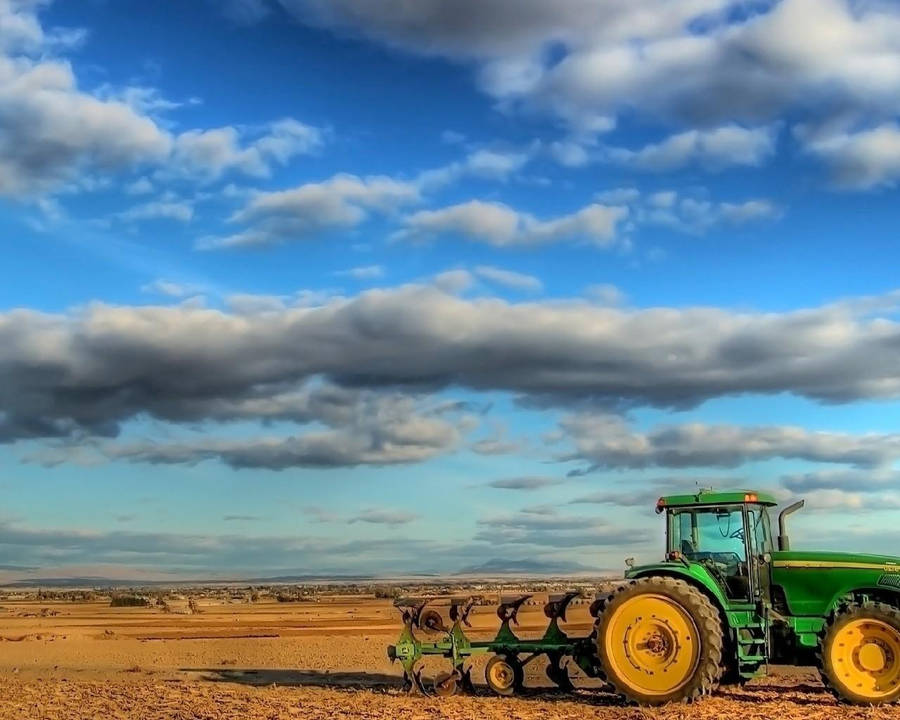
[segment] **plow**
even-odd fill
[[[767,674],[770,664],[818,667],[824,684],[841,702],[877,706],[900,700],[900,558],[891,556],[791,550],[785,519],[803,505],[802,501],[783,509],[778,518],[778,534],[774,535],[768,511],[778,503],[770,494],[744,491],[718,492],[703,490],[695,494],[660,497],[655,509],[666,520],[666,550],[662,561],[638,566],[629,563],[623,579],[611,591],[599,593],[589,607],[593,622],[591,633],[574,636],[561,626],[572,603],[585,601],[577,590],[550,596],[542,608],[548,624],[540,637],[523,638],[517,623],[520,610],[534,595],[501,598],[495,612],[501,624],[492,638],[472,640],[470,616],[484,596],[405,598],[395,602],[404,623],[398,640],[387,649],[388,658],[402,664],[404,685],[410,692],[444,697],[477,690],[472,675],[473,659],[487,656],[483,683],[497,695],[513,695],[524,687],[525,667],[541,657],[546,663],[546,678],[563,692],[576,689],[570,671],[573,666],[625,702],[651,706],[696,700],[724,684],[739,684]],[[428,658],[445,658],[448,667],[426,681],[422,671]]]
[[[433,605],[434,599],[403,599],[394,604],[402,610],[403,628],[399,641],[388,649],[389,658],[402,664],[404,672],[404,685],[408,691],[446,697],[461,691],[474,692],[474,687],[468,662],[475,655],[491,655],[485,667],[485,680],[488,687],[498,695],[511,695],[523,687],[525,666],[539,657],[547,657],[547,678],[558,687],[568,691],[574,689],[565,662],[570,659],[592,678],[597,676],[591,637],[571,638],[560,628],[559,621],[565,621],[567,608],[582,593],[573,591],[549,598],[543,609],[549,623],[540,639],[522,639],[515,632],[521,607],[532,598],[531,594],[502,599],[496,610],[501,625],[494,638],[486,641],[471,641],[464,628],[471,627],[469,615],[481,597],[451,598],[449,602],[450,627],[445,626],[442,615]],[[430,687],[423,681],[420,665],[426,656],[438,656],[450,660],[450,669],[435,676]],[[423,641],[415,634],[417,630],[440,639]]]

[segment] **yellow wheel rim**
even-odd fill
[[[496,688],[502,690],[507,690],[512,688],[515,682],[515,673],[511,665],[503,660],[492,664],[488,671],[488,679],[491,685]]]
[[[625,601],[612,612],[602,643],[610,670],[633,691],[647,696],[660,696],[675,692],[689,682],[698,666],[700,654],[700,640],[696,626],[691,616],[679,603],[665,596],[653,594],[638,596]]]
[[[875,619],[859,619],[848,623],[835,633],[830,650],[831,665],[838,680],[843,683],[848,691],[858,696],[878,700],[896,693],[900,687],[900,631],[887,622]]]

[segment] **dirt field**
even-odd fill
[[[439,700],[406,696],[399,691],[401,670],[387,661],[384,648],[397,636],[400,618],[387,600],[329,597],[316,602],[280,603],[271,600],[254,603],[201,600],[196,614],[165,613],[155,608],[109,608],[109,600],[87,603],[6,600],[0,608],[0,720],[50,719],[163,718],[236,718],[251,720],[281,718],[586,718],[841,718],[898,719],[900,709],[858,709],[841,706],[823,691],[814,672],[784,672],[746,687],[727,689],[693,706],[673,706],[654,711],[619,706],[588,679],[576,676],[579,693],[566,696],[547,687],[542,667],[532,664],[526,676],[527,691],[521,698],[494,698],[481,686],[477,696]],[[488,637],[498,627],[492,607],[483,607],[473,613],[474,637]],[[527,607],[521,615],[523,636],[539,635],[546,625],[539,606]],[[575,634],[589,631],[587,603],[573,608],[567,629]],[[472,675],[479,680],[479,662]]]

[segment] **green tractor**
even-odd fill
[[[696,494],[662,497],[656,511],[667,516],[667,554],[664,562],[628,569],[627,582],[601,601],[597,609],[598,651],[608,682],[626,698],[648,704],[687,699],[712,691],[720,682],[742,682],[765,673],[769,663],[818,666],[827,687],[844,701],[862,704],[890,703],[900,699],[900,558],[828,552],[792,551],[785,526],[786,517],[804,505],[802,501],[785,508],[778,517],[778,535],[774,537],[768,509],[776,505],[775,498],[764,493],[703,491]]]
[[[509,626],[522,600],[505,603],[497,610],[503,625],[493,641],[470,642],[462,628],[472,604],[453,604],[453,627],[444,627],[438,617],[423,604],[410,603],[404,613],[404,631],[397,645],[389,647],[389,657],[402,661],[410,688],[426,691],[415,665],[426,655],[440,655],[453,659],[453,669],[435,679],[434,691],[441,696],[472,684],[464,664],[473,654],[494,653],[486,668],[487,685],[500,694],[509,694],[522,684],[522,665],[544,654],[549,660],[548,677],[562,687],[572,688],[564,663],[569,658],[589,676],[601,678],[626,700],[646,705],[692,700],[725,683],[740,683],[765,674],[770,664],[818,666],[826,686],[843,701],[859,704],[886,704],[900,700],[900,558],[843,553],[792,551],[785,527],[786,516],[803,506],[802,500],[780,512],[777,536],[773,535],[769,509],[776,505],[775,497],[763,493],[701,491],[696,494],[661,497],[656,509],[667,518],[667,551],[663,562],[638,567],[630,566],[620,587],[593,602],[594,631],[589,637],[571,638],[557,626],[574,594],[549,602],[544,611],[552,623],[541,640],[520,640]],[[420,642],[413,631],[416,626],[446,633],[441,642]]]

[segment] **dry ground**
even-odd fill
[[[522,718],[711,718],[750,720],[757,718],[862,718],[898,720],[900,709],[856,709],[839,705],[823,691],[814,672],[782,673],[744,688],[724,689],[717,695],[691,706],[673,706],[653,711],[621,707],[584,677],[575,680],[582,689],[575,695],[562,695],[546,687],[540,666],[531,667],[526,681],[530,688],[521,698],[494,698],[480,687],[478,696],[438,700],[408,696],[399,692],[400,668],[388,662],[384,647],[395,639],[399,626],[398,615],[386,600],[332,597],[317,603],[240,603],[201,601],[200,615],[164,614],[156,609],[109,608],[107,603],[3,602],[0,611],[0,720],[133,718],[143,720],[214,718],[253,720],[281,718]],[[498,623],[490,608],[478,608],[473,617],[475,637],[490,636]],[[537,606],[522,611],[523,636],[540,634],[545,622]],[[573,609],[568,629],[574,634],[588,631],[586,604]]]

